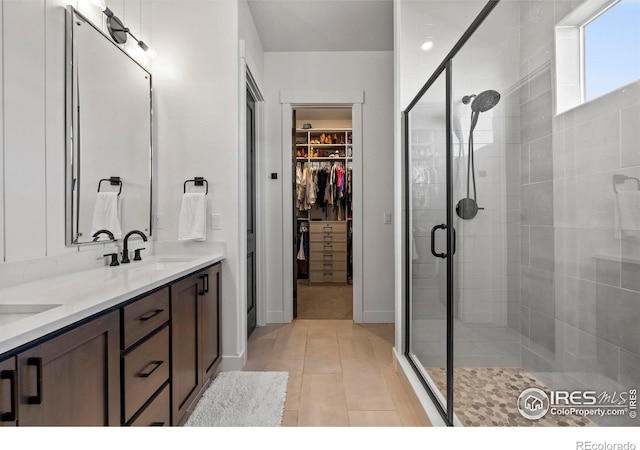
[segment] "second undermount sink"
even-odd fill
[[[62,304],[0,304],[0,326],[16,321],[41,313],[60,306]]]

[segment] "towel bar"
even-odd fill
[[[629,177],[625,175],[619,174],[614,174],[613,177],[613,189],[616,194],[618,192],[616,186],[618,184],[623,184],[625,181],[630,180],[635,180],[638,186],[638,190],[640,191],[640,179],[639,179],[635,177]]]
[[[113,186],[119,185],[118,197],[121,193],[122,191],[122,184],[123,184],[120,177],[117,177],[113,176],[107,179],[101,179],[99,182],[98,187],[98,191],[99,193],[101,188],[101,184],[103,181],[107,181]]]
[[[195,186],[199,186],[206,185],[206,190],[205,195],[209,194],[208,193],[208,181],[202,177],[194,177],[194,179],[184,181],[184,187],[183,192],[186,193],[186,187],[187,183],[192,182],[193,182]]]

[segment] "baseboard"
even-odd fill
[[[223,356],[220,364],[216,372],[233,371],[241,371],[244,367],[246,361],[244,353],[237,356]]]
[[[276,323],[288,323],[284,321],[284,315],[282,311],[267,311],[267,324]]]
[[[364,311],[362,316],[363,320],[363,323],[395,323],[395,311]]]

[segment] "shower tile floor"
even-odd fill
[[[519,395],[525,388],[536,387],[548,392],[550,390],[546,386],[522,368],[503,368],[487,367],[471,368],[455,367],[454,372],[454,411],[458,418],[464,426],[597,426],[594,422],[584,416],[553,416],[548,414],[540,420],[532,421],[524,418],[517,409],[516,403]],[[426,370],[441,392],[446,393],[446,372],[444,368],[427,367]]]

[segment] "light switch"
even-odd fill
[[[152,216],[152,220],[153,228],[156,229],[162,229],[162,214],[160,213],[154,213]]]
[[[392,222],[392,213],[388,212],[389,213],[384,213],[384,224],[391,224]]]
[[[214,230],[220,230],[221,228],[221,214],[217,214],[213,213],[215,214],[211,214],[211,229]]]

